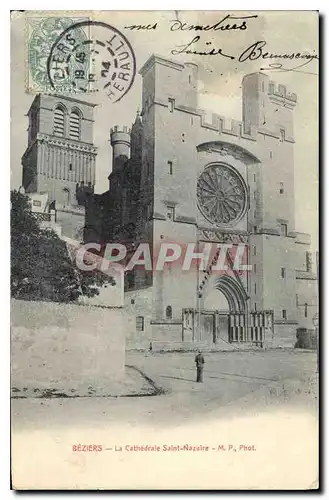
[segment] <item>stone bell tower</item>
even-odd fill
[[[84,226],[85,205],[86,197],[94,192],[95,176],[95,165],[97,150],[93,144],[93,117],[95,105],[74,98],[54,95],[37,95],[34,100],[27,114],[29,120],[27,148],[22,158],[23,172],[22,183],[26,193],[48,193],[48,201],[56,210],[56,220],[62,227],[63,235],[82,240],[82,230]]]
[[[50,95],[37,95],[34,100],[28,112],[29,125],[28,130],[28,143],[27,148],[22,158],[23,170],[23,185],[27,193],[36,192],[48,192],[50,201],[56,201],[56,205],[71,206],[79,205],[81,190],[86,188],[93,189],[95,181],[95,171],[96,149],[93,144],[93,114],[95,105],[69,97]],[[78,186],[80,191],[77,197]]]

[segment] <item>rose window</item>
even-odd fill
[[[197,185],[197,197],[199,208],[206,219],[213,223],[218,224],[232,225],[240,219],[246,210],[247,190],[244,182],[240,174],[227,165],[221,164],[214,164],[206,167],[199,177]]]

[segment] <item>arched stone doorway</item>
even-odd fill
[[[225,313],[229,314],[230,310],[229,304],[227,299],[221,290],[216,288],[212,288],[206,295],[203,301],[203,309],[208,310],[218,310],[224,313]]]
[[[248,296],[242,285],[237,279],[227,275],[223,275],[210,279],[202,296],[199,303],[199,340],[207,343],[214,344],[220,339],[230,342],[238,342],[247,340],[247,326],[246,322],[247,310],[247,302]]]

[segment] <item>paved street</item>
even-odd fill
[[[57,407],[56,416],[58,422],[64,424],[74,418],[82,422],[88,419],[89,412],[92,411],[92,418],[101,421],[106,418],[106,422],[118,420],[133,424],[149,422],[162,424],[168,421],[181,421],[182,416],[193,419],[212,411],[233,408],[235,412],[240,406],[245,407],[247,403],[239,401],[245,397],[250,401],[251,407],[265,402],[263,394],[277,396],[285,391],[285,399],[291,396],[297,396],[291,386],[297,386],[299,394],[303,387],[307,392],[309,378],[313,376],[316,368],[316,355],[312,352],[292,351],[244,352],[222,352],[205,354],[204,384],[196,383],[196,372],[193,353],[175,353],[159,354],[127,353],[126,365],[135,366],[152,379],[159,387],[164,389],[165,394],[150,397],[112,398],[40,399],[20,399],[12,401],[13,417],[13,426],[49,426],[48,417],[53,421],[55,416],[50,414],[53,408]]]
[[[252,478],[261,458],[262,476],[259,484],[267,488],[276,487],[284,480],[292,487],[299,486],[301,476],[307,488],[315,478],[317,467],[317,394],[316,353],[272,351],[268,352],[238,352],[205,354],[204,384],[195,383],[194,353],[156,354],[131,353],[127,355],[127,364],[136,366],[165,390],[165,394],[156,396],[113,398],[92,397],[82,398],[37,399],[33,398],[12,400],[12,446],[14,483],[51,488],[69,488],[77,484],[80,488],[169,487],[224,488],[235,484],[234,471],[236,465],[246,472],[239,484],[253,489]],[[155,453],[130,453],[124,449],[126,445],[160,445],[177,446],[187,444],[211,446],[213,450],[222,444],[227,450],[231,442],[239,450],[240,446],[254,446],[258,454],[230,454],[212,452],[206,462],[202,453],[184,455],[175,452]],[[73,445],[102,445],[103,452],[73,452]],[[280,475],[273,473],[273,457],[280,457]],[[288,477],[284,472],[291,462],[295,464]],[[216,467],[227,472],[223,475],[215,473]]]
[[[158,386],[164,389],[166,393],[166,411],[170,407],[174,413],[189,415],[192,411],[195,414],[224,409],[228,406],[234,408],[239,407],[239,399],[248,397],[252,405],[264,402],[261,394],[278,395],[285,391],[285,401],[292,395],[292,386],[298,388],[298,395],[302,388],[308,389],[308,380],[313,377],[316,369],[316,356],[313,352],[283,351],[278,350],[265,352],[254,351],[246,352],[222,352],[205,354],[204,383],[196,383],[196,369],[194,361],[195,353],[179,353],[153,354],[143,355],[139,353],[128,353],[126,362],[139,368],[154,380]]]

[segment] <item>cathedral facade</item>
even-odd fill
[[[277,85],[264,73],[247,74],[242,80],[242,122],[235,121],[213,113],[210,119],[203,110],[198,109],[198,67],[191,63],[181,64],[152,55],[140,71],[143,81],[141,117],[137,117],[132,129],[112,129],[110,138],[113,154],[113,170],[109,177],[110,191],[101,195],[104,206],[102,212],[95,210],[91,219],[100,220],[103,213],[103,229],[98,232],[97,241],[131,243],[135,248],[140,243],[149,243],[154,257],[162,242],[175,242],[183,246],[193,242],[200,251],[207,242],[218,244],[245,245],[250,272],[242,274],[231,269],[220,275],[212,272],[211,264],[201,270],[196,267],[188,271],[169,267],[159,271],[136,269],[126,273],[125,303],[133,318],[128,337],[128,346],[147,347],[149,342],[160,347],[199,345],[216,346],[228,342],[280,345],[295,345],[297,327],[313,328],[312,317],[316,311],[317,297],[317,283],[310,251],[310,235],[295,232],[294,170],[294,110],[298,97],[282,85]]]
[[[109,191],[94,195],[95,157],[97,152],[92,140],[93,106],[75,99],[44,96],[36,98],[30,110],[29,145],[23,159],[23,182],[27,192],[47,191],[59,210],[71,211],[71,219],[80,209],[84,221],[78,228],[85,242],[124,244],[132,253],[141,243],[148,244],[153,258],[163,243],[174,243],[184,248],[193,242],[196,252],[202,252],[206,244],[244,246],[249,272],[239,273],[229,259],[225,273],[214,272],[219,253],[204,267],[192,266],[187,271],[178,266],[167,266],[160,270],[136,267],[125,273],[125,307],[128,312],[127,347],[138,348],[182,348],[197,347],[222,348],[229,344],[245,344],[291,346],[295,345],[297,328],[314,329],[312,319],[317,311],[317,281],[310,251],[310,236],[295,229],[294,167],[294,109],[297,104],[297,96],[262,73],[247,74],[242,80],[242,122],[215,114],[209,115],[198,107],[198,67],[191,63],[182,64],[152,55],[140,70],[143,83],[141,110],[131,128],[115,126],[110,132],[112,155],[112,171],[109,176]]]

